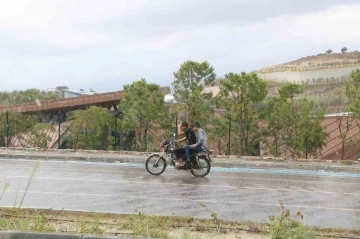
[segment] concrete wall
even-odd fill
[[[356,160],[360,151],[360,142],[359,135],[360,131],[359,126],[359,120],[349,117],[343,116],[345,117],[330,117],[326,118],[322,121],[322,125],[326,127],[326,132],[328,133],[329,137],[326,143],[326,146],[322,149],[321,156],[322,159],[330,159],[337,160],[341,159],[342,151],[342,143],[341,134],[345,135],[345,143],[343,159],[347,159]],[[339,131],[341,127],[341,132]]]
[[[345,160],[355,160],[359,158],[360,152],[360,129],[359,127],[360,121],[351,117],[341,116],[331,116],[325,118],[321,123],[329,137],[328,137],[323,148],[315,158],[321,159],[334,160],[342,160],[342,143],[341,134],[345,135],[344,153],[343,158]],[[261,156],[273,156],[268,154],[266,148],[262,143],[261,148]],[[279,157],[291,158],[290,152],[282,155]],[[310,156],[311,158],[314,156]]]

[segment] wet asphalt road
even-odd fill
[[[22,207],[39,208],[48,208],[70,210],[121,213],[143,213],[157,215],[191,216],[202,218],[210,218],[210,213],[199,204],[204,204],[210,210],[217,213],[219,219],[231,220],[267,222],[270,215],[279,215],[281,202],[294,216],[297,211],[301,211],[305,218],[305,224],[309,226],[360,229],[360,174],[326,174],[314,172],[304,172],[300,174],[295,171],[254,170],[213,168],[209,175],[204,178],[195,178],[188,172],[175,170],[170,167],[160,176],[152,176],[146,172],[144,165],[94,163],[78,162],[40,161],[38,168],[28,190]],[[19,205],[32,171],[35,167],[37,161],[23,160],[0,160],[0,193],[5,184],[10,183],[0,202],[1,207],[13,207],[16,200]]]

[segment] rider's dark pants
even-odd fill
[[[188,161],[190,161],[190,157],[191,153],[197,152],[201,152],[202,151],[202,147],[203,146],[199,145],[193,148],[190,147],[190,145],[187,145],[184,147],[185,151],[186,161],[190,162]]]

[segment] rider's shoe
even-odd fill
[[[191,162],[190,161],[186,161],[183,168],[186,169],[190,169],[191,167]]]
[[[181,169],[186,170],[191,168],[191,163],[187,161],[186,161],[184,165],[180,166],[180,165],[178,165],[179,167],[176,169]]]
[[[178,170],[182,168],[183,167],[185,166],[181,165],[177,162],[176,164],[175,162],[174,168]]]

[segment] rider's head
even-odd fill
[[[188,128],[188,123],[185,121],[184,120],[181,124],[181,125],[182,130],[186,130],[184,129]]]
[[[192,129],[195,131],[199,131],[198,130],[201,126],[199,122],[195,121],[192,125]]]

